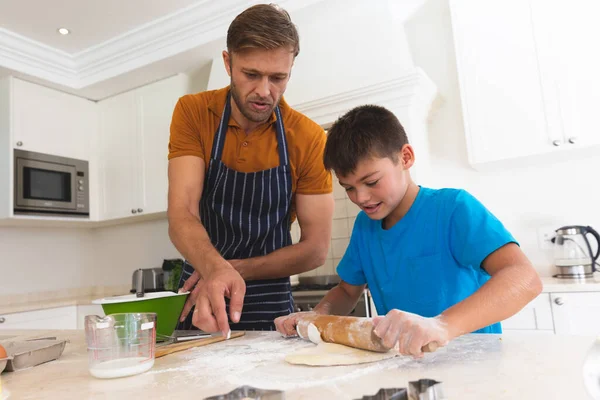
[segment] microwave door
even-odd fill
[[[27,208],[44,209],[76,210],[76,170],[74,166],[23,159],[18,159],[16,175],[17,183],[16,203],[17,207]]]

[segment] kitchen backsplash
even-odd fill
[[[355,219],[360,210],[360,208],[350,201],[347,196],[345,190],[338,182],[334,175],[333,182],[333,192],[335,200],[335,205],[332,228],[332,237],[330,246],[325,264],[314,270],[301,274],[301,276],[315,276],[336,274],[336,268],[348,246]],[[300,228],[297,221],[292,224],[292,235],[293,243],[297,243],[300,237]]]

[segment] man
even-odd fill
[[[182,97],[174,110],[169,148],[169,233],[171,240],[186,260],[180,284],[181,290],[192,290],[182,313],[178,329],[190,329],[194,326],[208,332],[220,331],[226,336],[230,330],[274,330],[274,318],[294,312],[289,276],[314,269],[324,263],[330,241],[333,206],[331,175],[324,167],[322,158],[326,137],[324,131],[317,124],[288,106],[283,97],[299,47],[298,33],[287,12],[273,5],[260,4],[247,9],[234,19],[227,32],[227,51],[223,51],[224,65],[231,79],[229,87]],[[301,230],[300,242],[291,244],[290,225],[297,216]]]

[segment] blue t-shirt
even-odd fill
[[[348,248],[336,269],[342,280],[353,285],[368,285],[379,315],[385,315],[393,308],[427,317],[433,317],[473,294],[491,277],[481,266],[484,259],[493,252],[508,243],[516,241],[499,220],[493,215],[475,198],[466,191],[457,189],[432,189],[421,187],[413,204],[405,216],[388,230],[382,229],[382,220],[372,220],[363,212],[358,213]],[[477,333],[502,333],[501,324],[497,323],[477,331]]]

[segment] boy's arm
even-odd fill
[[[275,319],[275,325],[277,330],[284,336],[297,336],[296,328],[298,320],[310,314],[335,315],[347,315],[353,310],[367,285],[354,285],[341,281],[337,286],[331,289],[313,310],[312,312],[303,312],[295,313]]]
[[[381,338],[385,346],[391,348],[398,343],[400,353],[423,357],[423,348],[431,342],[443,347],[449,341],[463,334],[475,331],[510,317],[521,309],[541,292],[542,288],[541,280],[529,261],[516,243],[508,243],[495,251],[485,258],[482,266],[492,277],[472,295],[433,318],[428,318],[398,310],[392,310],[384,317],[374,318],[375,334]]]
[[[483,261],[482,266],[492,277],[473,294],[461,302],[444,311],[441,315],[441,319],[446,323],[450,339],[482,328],[503,320],[515,314],[532,300],[539,295],[542,289],[542,283],[537,273],[518,245],[510,243],[493,252]]]

